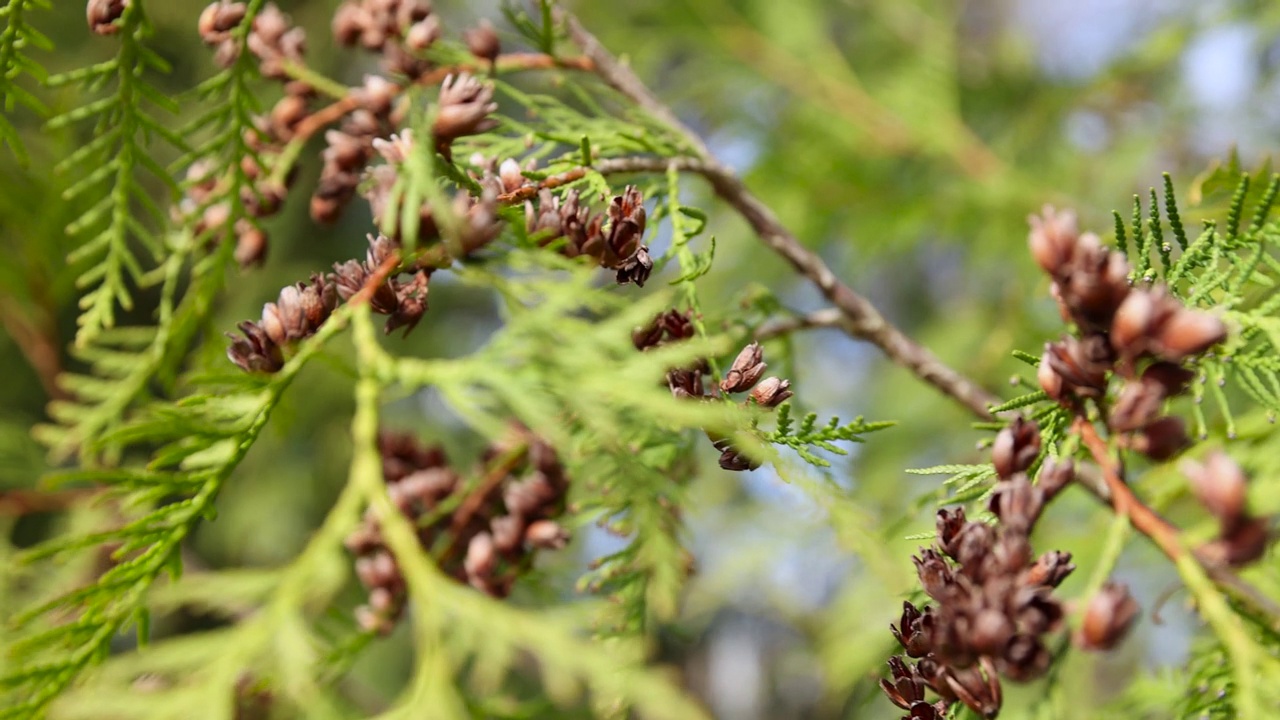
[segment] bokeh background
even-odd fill
[[[1025,252],[1025,217],[1046,202],[1078,209],[1084,226],[1108,234],[1113,208],[1129,217],[1133,195],[1159,185],[1165,171],[1185,198],[1201,175],[1235,149],[1246,166],[1259,164],[1280,137],[1280,5],[1251,1],[1059,0],[647,0],[568,3],[595,33],[638,72],[778,214],[800,239],[907,332],[994,390],[1012,396],[1013,348],[1033,351],[1061,329],[1044,281]],[[914,580],[910,557],[930,529],[939,478],[906,474],[904,469],[980,459],[969,416],[879,355],[835,330],[809,330],[769,360],[794,380],[800,405],[823,414],[899,421],[830,469],[849,499],[841,508],[821,507],[771,468],[737,475],[718,470],[710,447],[692,486],[686,539],[698,562],[680,621],[663,630],[659,650],[719,718],[893,717],[873,682],[894,644],[888,630]],[[49,166],[85,140],[84,128],[49,132],[21,109],[15,112],[34,160],[27,169],[0,155],[0,489],[29,488],[49,468],[29,430],[44,419],[55,369],[80,367],[66,349],[74,333],[76,291],[57,229],[77,214],[59,195],[77,174],[54,175]],[[305,374],[221,499],[218,521],[202,526],[189,550],[195,567],[271,566],[293,556],[328,508],[347,475],[351,372],[339,355]],[[1069,655],[1062,671],[1071,702],[1054,706],[1054,717],[1099,717],[1139,678],[1155,678],[1183,663],[1200,630],[1163,559],[1138,541],[1123,556],[1118,571],[1147,610],[1133,639],[1108,657]],[[273,243],[266,267],[234,276],[218,310],[216,329],[230,329],[287,284],[359,252],[370,221],[358,206],[337,227],[317,229],[296,199],[267,224]],[[718,244],[714,270],[700,281],[704,307],[728,317],[747,299],[768,293],[796,312],[820,309],[824,303],[695,180],[685,202],[707,208]],[[421,356],[453,356],[478,347],[499,321],[493,299],[473,289],[433,280],[432,313],[397,350]],[[148,2],[158,32],[152,45],[174,64],[162,86],[178,95],[213,70],[193,22],[203,2]],[[1035,539],[1037,549],[1069,549],[1083,569],[1098,552],[1110,516],[1080,492],[1054,505]],[[588,525],[512,601],[573,601],[576,574],[621,541]],[[82,3],[61,2],[32,18],[60,49],[39,59],[56,71],[110,55],[113,45],[85,31]],[[327,30],[335,2],[279,2],[308,31],[311,66],[349,84],[374,67],[372,59],[335,48]],[[430,392],[396,401],[388,411],[394,424],[471,453],[478,443]],[[409,674],[409,640],[400,633],[367,650],[352,681],[376,702]],[[501,13],[496,3],[436,1],[452,30]],[[50,514],[3,518],[14,543],[28,545],[58,525]],[[1046,691],[1010,687],[1010,717],[1024,717]],[[197,352],[198,362],[216,362],[225,345],[212,334]],[[309,153],[300,183],[313,182],[319,158]],[[50,94],[54,107],[75,104],[76,90]],[[144,323],[150,299],[144,292],[130,320]],[[1062,588],[1068,598],[1082,589],[1085,572]],[[1142,692],[1159,692],[1160,681],[1145,680]]]

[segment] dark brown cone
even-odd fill
[[[920,555],[912,557],[922,586],[925,592],[936,601],[943,602],[953,596],[954,592],[955,581],[951,568],[944,558],[938,552],[931,548],[926,548],[920,550]]]
[[[1017,682],[1028,682],[1043,676],[1049,667],[1053,657],[1037,637],[1027,634],[1021,634],[1014,637],[1006,644],[1000,657],[999,668],[1005,676]]]
[[[988,504],[988,508],[1000,521],[1002,525],[1010,529],[1015,533],[1024,535],[1032,528],[1039,517],[1044,503],[1043,493],[1041,489],[1031,484],[1024,474],[1020,473],[997,483]]]
[[[242,338],[228,333],[227,336],[233,340],[227,351],[228,358],[243,370],[250,372],[274,373],[283,367],[283,360],[280,348],[275,344],[258,323],[244,321],[237,325],[243,334]]]
[[[1112,323],[1110,335],[1111,343],[1120,357],[1130,359],[1148,355],[1170,362],[1177,363],[1188,357],[1202,353],[1210,347],[1226,339],[1227,331],[1225,324],[1217,317],[1205,312],[1186,308],[1162,286],[1150,290],[1133,292],[1119,308]]]
[[[645,230],[646,222],[646,212],[643,206],[643,197],[636,186],[627,186],[622,194],[614,197],[608,209],[609,223],[602,262],[607,267],[614,267],[635,255],[640,247],[640,240]]]
[[[938,509],[936,516],[936,527],[938,544],[948,556],[955,558],[958,546],[958,536],[966,525],[964,508],[959,506],[953,509]]]
[[[1065,460],[1050,457],[1046,459],[1042,465],[1037,482],[1037,487],[1041,489],[1046,503],[1064,489],[1075,477],[1075,469],[1073,461],[1069,459]]]
[[[1069,336],[1058,342],[1047,344],[1041,360],[1038,377],[1043,388],[1050,397],[1061,402],[1071,398],[1101,397],[1105,391],[1107,374],[1114,359],[1104,336],[1091,335],[1081,339]]]
[[[898,625],[890,625],[891,631],[909,657],[916,658],[924,657],[931,651],[932,647],[933,616],[931,607],[926,606],[923,612],[908,601],[904,601],[902,614]]]
[[[1203,546],[1202,553],[1207,557],[1234,567],[1244,566],[1261,558],[1265,553],[1271,538],[1267,520],[1260,518],[1242,518],[1219,538]]]
[[[1021,582],[1028,586],[1056,587],[1077,567],[1070,562],[1072,557],[1070,553],[1059,551],[1049,551],[1040,556],[1034,564],[1024,572],[1021,578]]]
[[[902,709],[909,710],[914,704],[923,701],[926,686],[922,677],[909,665],[898,657],[891,657],[888,662],[891,673],[892,681],[881,679],[881,687],[891,702]]]
[[[634,283],[642,288],[653,270],[653,262],[649,255],[647,246],[642,245],[617,268],[615,278],[618,284]]]
[[[996,670],[989,660],[984,659],[980,667],[972,667],[961,670],[954,670],[947,676],[947,683],[958,698],[962,702],[981,717],[990,719],[998,715],[1002,702],[1002,691]]]
[[[1132,440],[1132,448],[1158,462],[1162,462],[1171,459],[1188,446],[1190,442],[1186,432],[1184,421],[1180,417],[1168,416],[1153,421],[1140,431]]]
[[[993,463],[998,476],[1007,479],[1017,473],[1027,470],[1039,455],[1041,444],[1039,429],[1034,421],[1028,421],[1018,415],[1009,425],[998,433],[993,445],[992,453]]]

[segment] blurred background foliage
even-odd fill
[[[1254,1],[1058,0],[648,0],[636,3],[570,2],[586,24],[652,86],[840,276],[944,360],[1010,397],[1014,347],[1034,351],[1062,325],[1025,248],[1026,216],[1047,202],[1078,209],[1084,226],[1108,235],[1113,208],[1128,216],[1133,198],[1171,173],[1180,195],[1194,199],[1195,179],[1237,148],[1242,164],[1253,168],[1269,153],[1280,129],[1280,5]],[[893,713],[874,684],[894,643],[887,629],[915,581],[909,557],[931,525],[939,478],[905,474],[904,469],[979,460],[969,415],[863,345],[830,328],[802,332],[771,355],[772,366],[793,378],[800,406],[823,413],[897,420],[830,471],[843,492],[838,502],[820,502],[784,469],[737,474],[720,471],[709,446],[689,487],[686,539],[698,563],[679,620],[662,629],[661,660],[681,667],[687,684],[719,718],[888,717]],[[79,213],[60,193],[89,167],[55,175],[51,165],[86,140],[85,127],[50,130],[20,107],[13,114],[32,159],[27,167],[0,157],[0,374],[0,489],[29,488],[50,468],[29,429],[44,419],[58,369],[84,369],[68,347],[74,335],[77,292],[62,227]],[[306,371],[219,501],[218,520],[201,526],[188,549],[192,568],[277,566],[296,555],[346,480],[353,372],[340,354]],[[1143,541],[1134,541],[1118,567],[1146,611],[1139,631],[1119,652],[1103,656],[1070,654],[1054,686],[1009,687],[1008,717],[1100,717],[1105,709],[1136,718],[1173,692],[1201,628],[1176,587],[1176,573]],[[287,284],[360,252],[370,220],[360,205],[333,228],[316,228],[298,200],[267,222],[273,245],[265,268],[233,275],[199,355],[215,365],[225,346],[220,335]],[[708,317],[728,321],[765,296],[805,313],[823,302],[694,179],[686,202],[707,209],[718,244],[713,271],[698,283]],[[458,283],[433,283],[431,316],[395,351],[421,357],[457,356],[477,348],[499,323],[498,306],[488,292]],[[176,96],[214,70],[193,23],[203,2],[176,0],[147,5],[158,30],[151,45],[174,65],[159,85]],[[1086,570],[1101,546],[1111,516],[1078,491],[1052,506],[1035,547],[1068,549]],[[37,56],[52,71],[86,65],[113,52],[113,42],[84,32],[82,3],[60,2],[31,18],[59,50]],[[566,552],[544,559],[538,579],[523,583],[514,602],[574,601],[573,582],[590,560],[618,546],[610,535],[586,526]],[[352,85],[374,60],[335,48],[327,29],[334,2],[279,2],[308,32],[312,68]],[[479,444],[430,390],[389,406],[390,423],[473,454]],[[410,639],[404,630],[366,650],[355,670],[356,692],[375,706],[409,674]],[[0,523],[17,546],[29,545],[67,520],[54,513],[13,513],[0,503]],[[450,28],[500,14],[497,4],[436,1]],[[1242,432],[1261,456],[1274,450],[1274,439],[1243,420]],[[1263,509],[1275,509],[1280,489],[1273,480],[1253,489]],[[144,292],[124,322],[145,322],[156,297]],[[76,89],[51,92],[52,110],[78,103]],[[314,181],[319,159],[304,159],[302,186]],[[1063,585],[1067,597],[1082,590],[1087,571]],[[1183,215],[1194,228],[1198,210],[1188,205]]]

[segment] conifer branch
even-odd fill
[[[702,175],[711,185],[716,195],[733,207],[751,225],[759,238],[813,284],[847,318],[846,332],[854,337],[875,344],[894,363],[902,367],[984,419],[992,418],[989,407],[998,403],[998,399],[974,381],[946,365],[929,350],[914,341],[886,319],[870,301],[842,282],[819,256],[806,248],[781,222],[777,217],[732,171],[717,160],[698,136],[649,90],[630,68],[623,64],[598,41],[571,13],[556,8],[571,37],[595,66],[595,71],[606,82],[656,118],[676,130],[695,152],[696,158],[676,162],[681,168]]]
[[[19,104],[42,116],[48,111],[44,104],[34,95],[17,84],[17,79],[24,74],[32,77],[39,82],[44,82],[46,78],[44,68],[36,61],[26,56],[24,51],[31,47],[47,51],[52,50],[52,44],[49,39],[29,24],[25,16],[31,10],[53,8],[49,0],[9,0],[0,10],[0,16],[4,21],[4,26],[0,33],[0,104],[6,111]],[[19,161],[25,166],[29,159],[16,128],[6,113],[0,113],[0,143],[8,145]]]
[[[115,326],[116,306],[131,310],[134,301],[127,282],[143,288],[152,281],[131,243],[143,246],[153,262],[162,263],[167,251],[160,236],[145,221],[162,225],[168,220],[141,183],[140,175],[150,175],[176,191],[176,183],[150,154],[150,138],[157,137],[173,147],[185,150],[185,141],[162,120],[153,116],[147,105],[174,114],[178,105],[149,82],[147,72],[168,72],[168,64],[144,43],[152,29],[140,3],[128,3],[118,21],[119,52],[111,60],[50,78],[50,85],[83,84],[91,88],[113,80],[116,86],[111,94],[51,119],[49,126],[60,127],[94,118],[95,138],[62,161],[58,169],[83,174],[64,194],[68,199],[99,196],[90,209],[67,227],[67,234],[84,240],[68,259],[72,265],[92,260],[92,265],[76,279],[80,287],[93,287],[81,298],[76,345],[84,348],[103,331]]]
[[[33,559],[106,542],[122,543],[113,555],[119,561],[88,586],[64,594],[27,611],[21,619],[28,622],[59,607],[79,607],[80,617],[22,641],[30,656],[0,679],[0,687],[16,688],[22,700],[0,712],[0,718],[35,718],[87,668],[103,660],[113,639],[131,624],[138,624],[140,637],[145,641],[147,618],[146,595],[162,572],[180,573],[182,543],[201,520],[211,516],[222,487],[254,444],[292,380],[329,339],[345,328],[346,311],[340,311],[259,391],[221,397],[191,398],[176,411],[188,416],[169,414],[151,420],[138,435],[153,442],[176,433],[173,443],[157,452],[148,471],[84,471],[72,477],[115,486],[138,502],[178,497],[184,499],[157,507],[118,529],[95,535],[55,541],[28,553]],[[205,437],[191,437],[191,426],[204,428]],[[171,464],[182,467],[176,471],[162,470]]]

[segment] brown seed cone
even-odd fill
[[[1029,421],[1018,415],[1009,425],[998,433],[993,445],[992,453],[993,463],[998,476],[1006,479],[1029,468],[1039,455],[1041,444],[1039,429],[1034,421]]]
[[[1188,357],[1202,353],[1212,346],[1226,339],[1228,329],[1219,318],[1206,312],[1186,308],[1162,286],[1146,291],[1135,291],[1129,295],[1116,313],[1110,332],[1111,343],[1121,357],[1130,359],[1148,355],[1176,363]]]
[[[1205,555],[1218,561],[1234,567],[1244,566],[1261,558],[1265,553],[1271,539],[1268,522],[1262,518],[1246,518],[1239,519],[1230,529],[1225,528],[1222,536],[1204,546],[1201,550]]]
[[[1140,609],[1125,585],[1113,582],[1109,582],[1089,601],[1081,628],[1076,637],[1077,644],[1085,650],[1110,650],[1123,640],[1137,619]]]
[[[201,14],[198,21],[198,31],[203,41],[209,45],[216,45],[231,38],[230,31],[240,24],[246,13],[245,3],[220,0],[207,6]]]
[[[769,377],[762,381],[751,391],[750,396],[758,405],[765,407],[775,407],[793,396],[789,381],[775,377]]]
[[[1131,447],[1158,462],[1162,462],[1171,459],[1189,445],[1190,441],[1187,435],[1184,422],[1181,417],[1167,416],[1153,421],[1134,436]]]
[[[432,127],[432,132],[437,142],[446,144],[459,137],[486,132],[497,126],[497,120],[487,117],[498,109],[497,103],[493,102],[493,85],[482,82],[469,74],[462,74],[448,77],[441,83],[438,112]]]
[[[735,393],[744,391],[755,385],[761,378],[767,366],[763,361],[763,353],[759,343],[753,342],[743,349],[737,356],[720,384],[721,391],[727,393]]]
[[[1190,481],[1192,489],[1203,506],[1225,527],[1234,527],[1245,517],[1247,496],[1247,477],[1241,468],[1226,454],[1219,451],[1211,454],[1202,463],[1186,460],[1178,467]]]
[[[101,35],[110,35],[119,32],[120,28],[116,21],[121,19],[129,5],[129,0],[89,0],[86,6],[86,15],[89,28],[95,33]]]
[[[491,63],[495,60],[501,51],[500,41],[493,25],[486,19],[482,19],[477,26],[463,32],[463,40],[472,54],[477,57]]]

